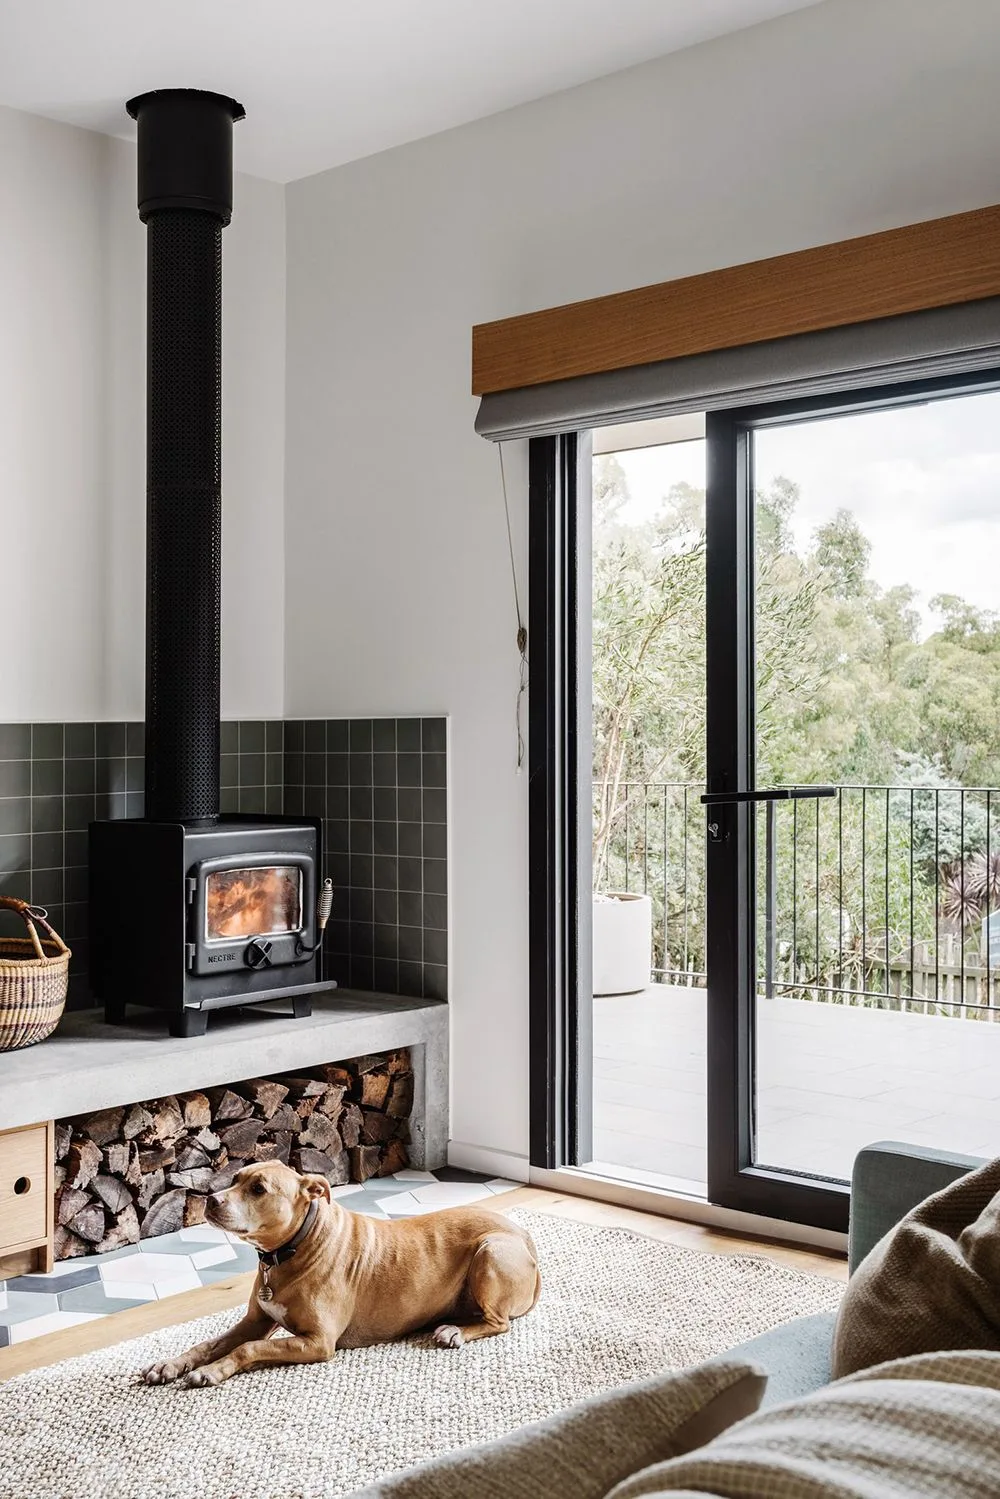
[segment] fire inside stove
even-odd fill
[[[242,937],[275,935],[299,930],[302,925],[302,873],[299,867],[287,865],[234,868],[209,873],[206,880],[205,937],[207,941],[218,941]]]

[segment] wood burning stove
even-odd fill
[[[138,205],[147,230],[147,555],[145,817],[90,825],[91,981],[110,1021],[121,1021],[130,1002],[166,1010],[173,1035],[203,1035],[210,1009],[289,997],[294,1015],[309,1014],[311,993],[336,986],[320,982],[318,953],[330,900],[321,883],[321,826],[307,818],[220,816],[221,382],[221,243],[232,209],[232,127],[245,113],[231,98],[192,90],[158,90],[129,101],[126,109],[138,125]]]
[[[131,819],[93,823],[90,830],[92,982],[110,1020],[122,1021],[127,1003],[149,1004],[168,1013],[172,1035],[203,1035],[211,1009],[288,998],[292,1015],[309,1014],[311,993],[328,986],[318,980],[319,824],[310,820],[227,816],[201,824]]]

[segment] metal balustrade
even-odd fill
[[[978,1018],[1000,1015],[1000,841],[995,824],[998,789],[844,784],[829,800],[762,804],[750,810],[754,847],[758,992],[762,995]],[[706,821],[701,782],[632,781],[594,784],[595,891],[646,892],[653,905],[652,981],[696,987],[705,986],[705,883]]]

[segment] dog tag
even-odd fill
[[[273,1294],[269,1286],[265,1282],[258,1294],[258,1299],[265,1301],[272,1299]]]

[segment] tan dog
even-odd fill
[[[347,1211],[331,1200],[329,1183],[321,1176],[299,1174],[283,1164],[273,1162],[241,1168],[229,1189],[209,1197],[207,1215],[212,1224],[235,1233],[257,1248],[261,1263],[245,1317],[224,1337],[195,1346],[182,1356],[147,1368],[142,1377],[151,1385],[181,1379],[185,1386],[217,1385],[239,1372],[274,1364],[319,1362],[331,1359],[337,1347],[359,1347],[398,1338],[433,1325],[435,1342],[442,1347],[459,1347],[466,1341],[508,1332],[511,1318],[526,1314],[536,1304],[541,1286],[535,1247],[528,1233],[498,1213],[459,1207],[409,1219],[385,1221]],[[279,1327],[293,1335],[271,1341]]]

